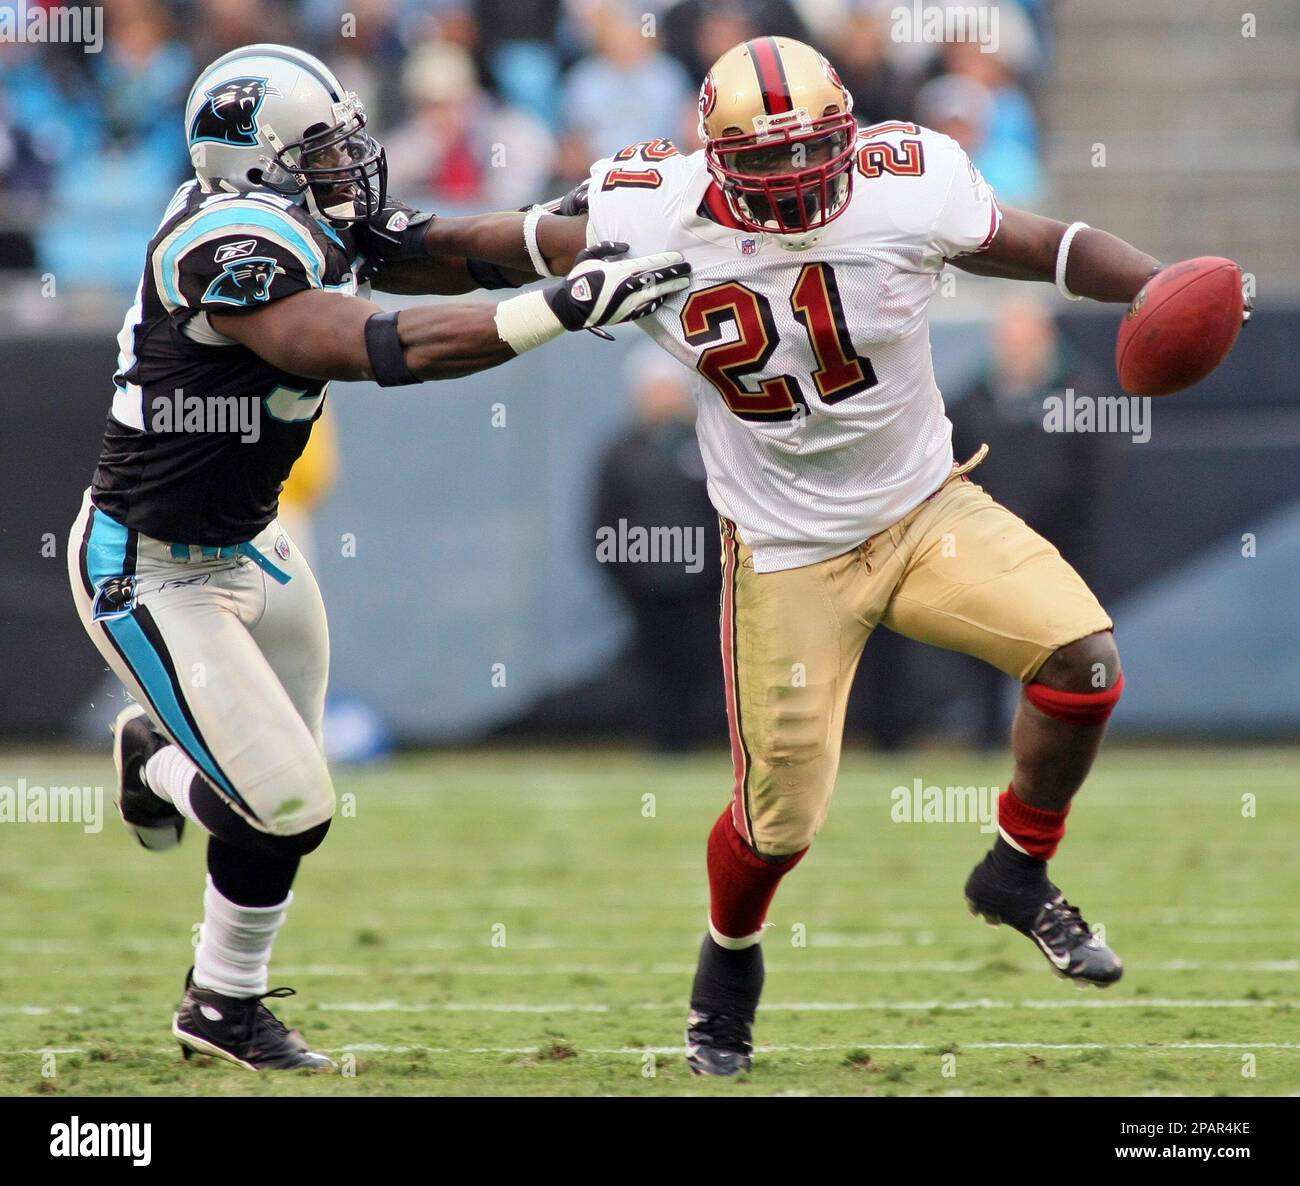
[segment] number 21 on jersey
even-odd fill
[[[755,391],[748,382],[769,363],[779,341],[771,305],[766,296],[736,281],[728,281],[692,292],[681,311],[681,323],[687,344],[704,347],[695,366],[715,388],[733,413],[742,419],[764,422],[790,420],[809,411],[798,377],[784,374],[759,380]],[[789,296],[792,312],[807,333],[819,366],[810,376],[821,402],[831,406],[874,387],[878,381],[870,361],[853,350],[835,274],[830,265],[821,262],[804,265]],[[735,326],[736,340],[721,341],[726,324]]]

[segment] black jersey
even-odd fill
[[[223,546],[251,540],[275,518],[281,486],[306,444],[325,397],[327,381],[290,375],[212,329],[207,313],[244,313],[311,287],[355,295],[362,261],[352,232],[331,229],[291,201],[272,193],[205,193],[195,181],[177,190],[149,247],[139,289],[121,330],[116,390],[92,489],[93,502],[109,516],[142,533],[164,541]]]

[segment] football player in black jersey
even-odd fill
[[[642,316],[687,284],[688,267],[676,253],[628,260],[620,244],[597,244],[559,283],[496,304],[441,302],[386,314],[357,291],[368,283],[388,291],[446,293],[519,285],[537,276],[427,253],[429,219],[388,198],[384,152],[368,133],[362,105],[319,60],[289,47],[256,44],[228,53],[202,72],[186,105],[186,132],[197,177],[178,188],[149,247],[139,289],[119,335],[119,367],[99,464],[71,534],[69,575],[82,625],[136,702],[118,714],[114,734],[118,810],[143,846],[171,848],[189,819],[209,834],[204,923],[173,1031],[187,1057],[198,1051],[256,1070],[333,1065],[267,1010],[269,957],[300,859],[322,842],[333,814],[334,792],[320,743],[329,654],[325,614],[312,572],[276,520],[278,494],[318,417],[330,380],[373,379],[385,387],[458,376],[495,366],[568,330],[600,327]]]

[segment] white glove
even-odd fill
[[[691,265],[676,251],[617,261],[615,257],[627,254],[628,244],[601,241],[576,256],[574,266],[563,281],[544,290],[549,305],[566,330],[576,330],[621,323],[644,316],[656,310],[667,296],[688,287]]]
[[[499,336],[519,354],[566,332],[622,323],[654,312],[668,296],[689,287],[691,266],[677,251],[621,260],[613,259],[629,250],[625,243],[600,242],[578,254],[573,268],[563,280],[544,289],[502,302],[497,308],[496,321]]]

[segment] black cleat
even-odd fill
[[[193,969],[187,974],[185,995],[173,1018],[172,1032],[179,1042],[186,1061],[196,1054],[212,1055],[250,1070],[337,1069],[335,1063],[325,1055],[312,1051],[298,1030],[290,1030],[261,1002],[268,997],[278,998],[294,995],[292,988],[279,988],[248,998],[231,997],[193,985]]]
[[[113,725],[113,757],[118,776],[116,803],[123,821],[142,846],[153,851],[165,850],[179,844],[186,820],[173,806],[146,786],[142,776],[144,764],[160,748],[168,744],[168,739],[154,729],[144,708],[132,703],[118,714]]]
[[[1031,939],[1062,978],[1076,981],[1082,987],[1089,983],[1103,989],[1121,978],[1124,966],[1118,956],[1092,932],[1078,909],[1067,902],[1058,888],[1047,878],[1044,863],[1041,878],[1026,884],[1017,885],[997,875],[995,853],[991,853],[972,872],[965,886],[966,902],[971,912],[992,926],[1007,924]]]
[[[692,1009],[689,1014],[686,1035],[686,1060],[693,1073],[700,1075],[726,1077],[749,1072],[752,1067],[752,1022],[735,1014],[711,1014]]]
[[[760,943],[736,950],[725,948],[706,935],[701,946],[699,961],[692,989],[686,1035],[685,1055],[689,1066],[694,1074],[725,1077],[750,1072],[752,1065],[752,1027],[764,979],[763,955]]]

